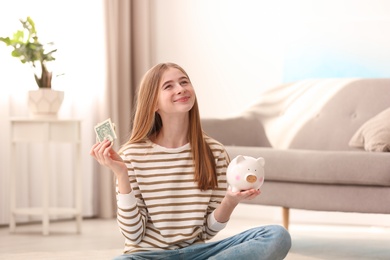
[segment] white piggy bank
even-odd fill
[[[263,157],[256,158],[258,159],[248,156],[239,155],[233,159],[228,166],[226,175],[228,184],[230,185],[232,193],[233,192],[251,189],[259,189],[264,182],[264,169],[265,161]]]

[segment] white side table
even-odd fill
[[[82,194],[81,155],[81,120],[47,119],[11,118],[11,164],[10,187],[10,231],[15,233],[16,225],[16,221],[15,217],[17,214],[32,215],[42,215],[42,231],[43,235],[49,235],[49,220],[51,215],[75,215],[76,221],[77,232],[81,233],[82,211]],[[44,143],[44,151],[49,153],[49,143],[72,143],[75,147],[76,152],[74,154],[76,165],[75,178],[75,207],[70,208],[60,207],[53,208],[49,206],[50,192],[50,161],[42,162],[42,207],[36,208],[18,208],[16,205],[16,196],[18,192],[16,185],[17,176],[16,165],[17,161],[16,154],[16,147],[18,143],[35,143]],[[47,154],[43,154],[42,158],[47,158]]]

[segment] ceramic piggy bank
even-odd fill
[[[226,175],[228,184],[230,185],[232,192],[234,192],[251,189],[259,189],[264,182],[264,168],[265,162],[264,158],[260,157],[256,159],[248,156],[239,155],[233,159],[228,166]]]

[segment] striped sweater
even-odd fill
[[[229,162],[229,158],[223,146],[212,138],[206,139],[214,155],[217,169],[218,189],[201,191],[194,181],[194,171],[190,143],[178,148],[165,148],[153,143],[149,139],[141,143],[127,145],[121,155],[127,166],[132,190],[131,194],[119,194],[117,189],[117,221],[121,232],[125,238],[125,244],[124,253],[155,250],[168,250],[182,248],[197,243],[202,243],[214,236],[225,227],[227,223],[218,223],[214,217],[214,211],[221,202],[226,192],[226,169]]]

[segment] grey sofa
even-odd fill
[[[242,111],[239,115],[226,118],[208,118],[202,119],[203,128],[205,132],[225,145],[231,158],[240,154],[265,158],[265,182],[262,188],[262,195],[246,203],[276,206],[283,207],[283,225],[288,229],[290,208],[295,209],[386,214],[390,212],[390,79],[312,79],[283,85],[272,88],[260,95],[258,102]]]

